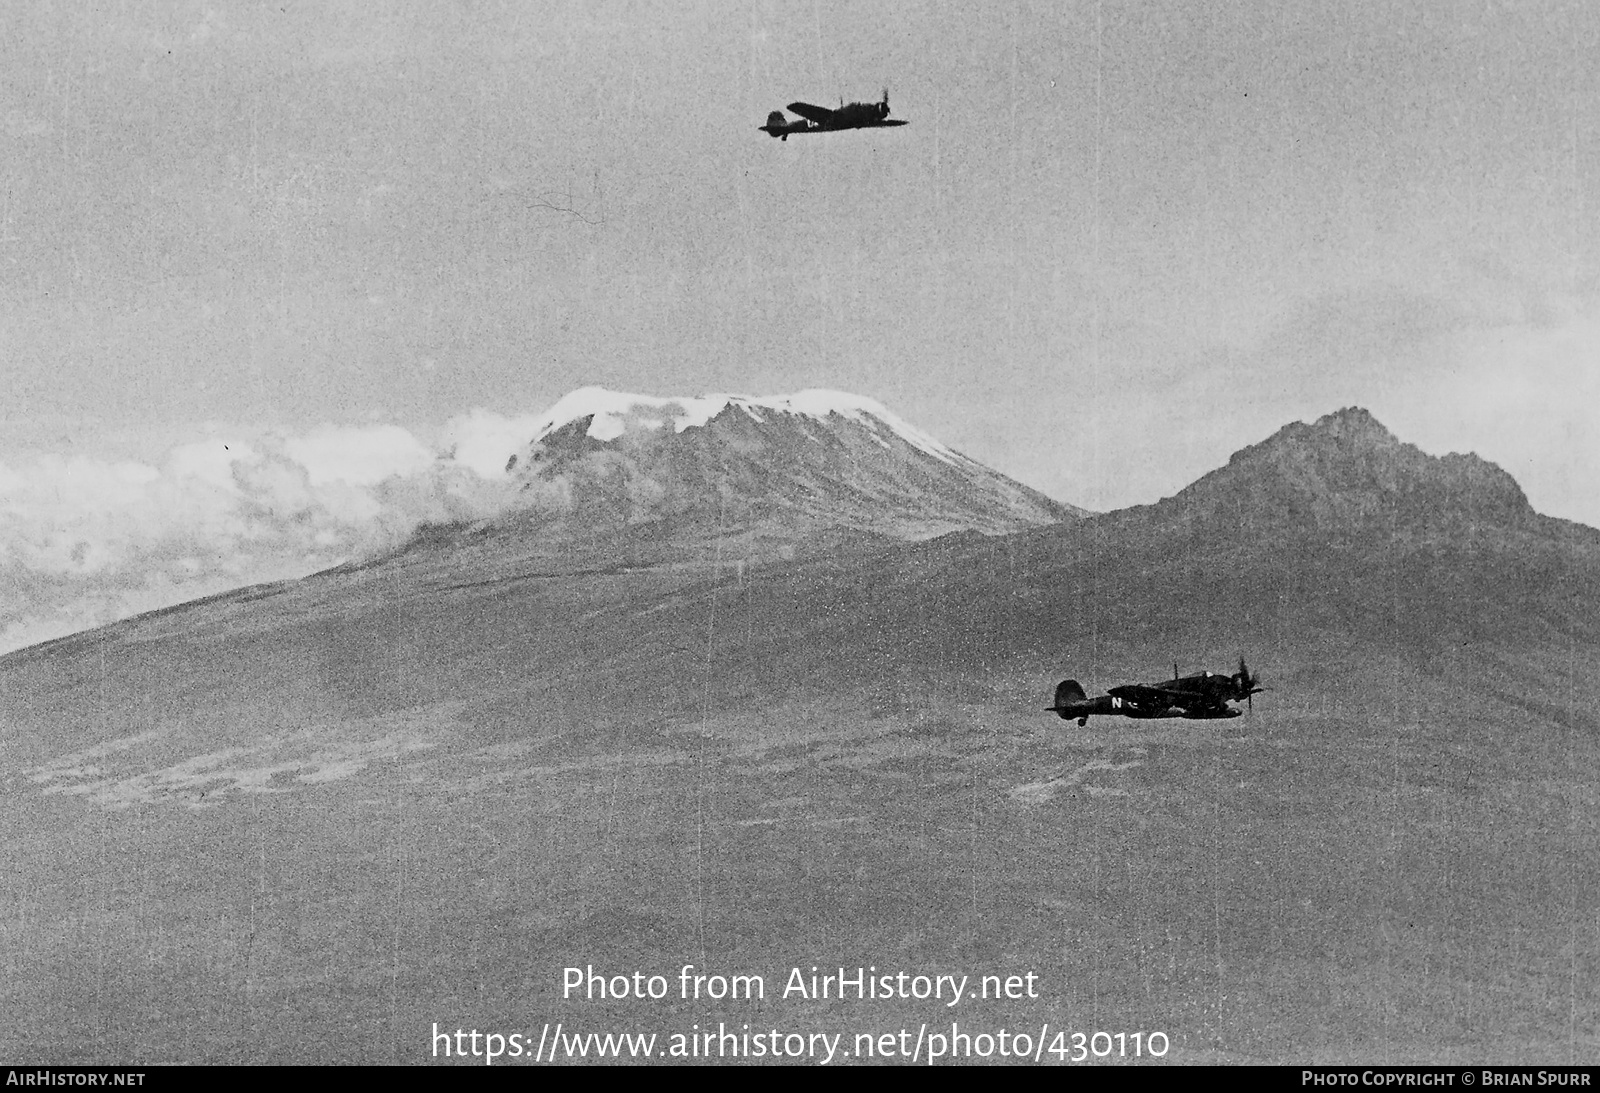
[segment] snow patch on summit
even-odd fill
[[[736,406],[758,424],[767,424],[769,413],[792,414],[825,422],[832,414],[866,427],[881,446],[890,447],[880,434],[883,427],[910,445],[946,463],[957,466],[971,462],[897,416],[872,399],[836,390],[808,389],[789,395],[753,397],[733,394],[711,394],[693,397],[660,397],[613,391],[596,385],[569,392],[536,421],[534,441],[574,421],[591,418],[586,436],[602,442],[616,439],[633,426],[655,430],[670,422],[675,432],[703,426],[729,406]]]
[[[968,461],[929,435],[906,422],[872,399],[840,391],[824,389],[808,389],[789,396],[778,396],[749,400],[755,404],[825,420],[832,413],[863,425],[876,434],[878,424],[886,425],[903,440],[922,451],[953,465]]]
[[[704,396],[697,398],[664,398],[612,391],[602,387],[592,386],[578,389],[564,396],[539,419],[535,428],[535,440],[572,422],[588,417],[592,418],[586,435],[598,441],[614,440],[625,432],[630,421],[644,428],[657,429],[670,420],[676,432],[704,424],[727,404],[728,396]]]

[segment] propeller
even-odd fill
[[[1247,701],[1247,707],[1253,710],[1252,695],[1261,692],[1266,689],[1260,685],[1260,676],[1252,676],[1242,655],[1239,660],[1239,670],[1233,677],[1236,698],[1241,697]]]

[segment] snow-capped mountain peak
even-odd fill
[[[965,529],[998,534],[1082,515],[956,452],[868,397],[817,388],[763,397],[719,393],[688,397],[656,397],[591,386],[572,391],[533,422],[532,436],[506,463],[506,473],[545,521],[601,537],[631,528],[658,535],[699,536],[708,529],[724,541],[731,527],[759,540],[790,544],[843,530],[916,540]]]
[[[599,386],[588,386],[569,393],[542,415],[536,426],[534,441],[579,420],[590,418],[586,435],[593,440],[610,442],[634,427],[656,430],[670,423],[674,432],[703,426],[730,406],[739,409],[756,422],[765,424],[769,414],[793,414],[825,422],[833,414],[876,431],[882,426],[914,447],[953,466],[970,461],[902,419],[871,398],[835,390],[810,388],[789,395],[755,396],[716,393],[697,396],[661,397],[615,391]]]

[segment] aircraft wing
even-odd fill
[[[802,102],[789,103],[787,109],[791,112],[817,124],[826,124],[836,111]]]
[[[1173,705],[1184,710],[1186,714],[1191,716],[1200,715],[1233,716],[1233,712],[1224,697],[1216,695],[1191,694],[1185,697],[1173,699]]]

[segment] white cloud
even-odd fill
[[[425,523],[481,520],[529,502],[504,471],[510,454],[531,438],[533,417],[515,418],[477,410],[453,420],[444,431],[454,450],[441,454],[399,426],[322,426],[300,436],[217,437],[174,447],[153,465],[137,461],[37,455],[0,460],[0,583],[8,593],[0,604],[0,652],[240,585],[297,576],[399,545]]]
[[[537,434],[542,424],[547,423],[548,414],[532,414],[508,417],[484,409],[476,409],[450,420],[442,431],[443,443],[448,447],[452,461],[486,480],[494,480],[504,475],[509,458]]]
[[[164,468],[172,478],[179,481],[192,479],[229,492],[238,492],[234,480],[234,465],[241,460],[254,460],[257,456],[255,449],[246,444],[214,440],[181,445],[168,452]]]
[[[284,446],[286,453],[305,469],[313,487],[335,482],[356,486],[370,486],[396,475],[405,476],[425,472],[435,460],[435,455],[411,434],[397,425],[369,427],[322,426],[306,437],[289,439]]]

